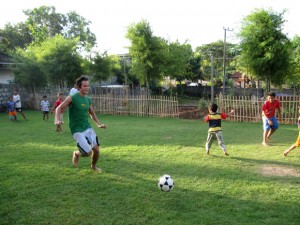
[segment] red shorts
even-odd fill
[[[12,116],[17,116],[17,112],[15,111],[11,111],[7,113],[9,114],[7,115]]]

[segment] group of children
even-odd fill
[[[231,110],[228,114],[224,113],[217,113],[218,108],[217,104],[211,103],[208,108],[209,112],[205,119],[209,126],[207,139],[205,149],[206,147],[206,153],[209,154],[211,146],[214,140],[218,140],[217,141],[220,147],[223,151],[224,155],[228,156],[229,155],[226,149],[225,143],[224,143],[221,125],[221,120],[225,119],[234,113],[234,110]],[[269,92],[267,98],[262,107],[263,134],[263,139],[262,146],[269,147],[267,141],[271,141],[271,136],[279,127],[277,119],[275,115],[276,109],[278,110],[279,120],[281,120],[281,112],[280,103],[275,97],[275,92]],[[290,151],[300,146],[300,115],[298,121],[298,128],[299,132],[298,137],[295,143],[290,146],[283,154],[284,156],[288,155]],[[300,113],[300,107],[298,107],[299,115]]]
[[[23,111],[22,108],[20,96],[18,93],[18,90],[14,90],[13,93],[13,95],[9,97],[8,101],[6,105],[8,114],[11,121],[16,121],[17,119],[17,112],[21,113],[22,117],[23,115],[24,120],[27,120],[26,116]]]
[[[57,99],[54,104],[54,105],[50,112],[50,104],[48,100],[46,95],[43,96],[43,100],[40,103],[40,107],[43,114],[43,120],[48,120],[49,118],[49,111],[51,114],[55,113],[56,108],[62,103],[63,94],[62,93],[58,93],[57,95]],[[24,113],[18,107],[18,103],[20,100],[15,97],[16,93],[14,91],[14,95],[9,97],[9,99],[6,106],[7,106],[7,110],[9,118],[9,120],[14,121],[18,120],[17,119],[17,111],[21,112],[25,120],[27,120]],[[62,130],[61,124],[57,124],[59,125],[56,125],[56,130],[57,132],[61,132]],[[61,119],[63,122],[63,117],[61,113]]]

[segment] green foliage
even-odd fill
[[[51,116],[49,121],[43,121],[41,112],[26,112],[29,121],[18,120],[15,124],[2,117],[0,134],[2,138],[0,164],[0,194],[0,210],[1,224],[121,224],[125,225],[145,224],[149,225],[166,224],[180,225],[185,224],[213,225],[217,224],[244,225],[264,224],[269,225],[298,225],[300,204],[299,179],[292,173],[300,170],[299,151],[295,150],[287,157],[283,157],[282,152],[297,138],[297,128],[293,125],[282,125],[273,138],[272,146],[266,150],[261,144],[261,123],[222,123],[224,137],[230,156],[225,158],[216,143],[212,147],[210,156],[206,156],[204,147],[207,133],[207,124],[202,121],[171,119],[112,116],[100,116],[101,121],[108,126],[106,130],[94,128],[101,142],[101,155],[98,164],[103,170],[102,175],[90,171],[90,158],[80,158],[78,168],[72,168],[71,157],[76,144],[68,129],[67,124],[63,125],[63,133],[56,133]],[[166,173],[170,174],[176,183],[174,189],[168,193],[161,192],[157,186],[158,177]],[[277,172],[285,168],[290,172],[281,175]],[[269,175],[265,168],[274,168]]]
[[[149,24],[146,20],[142,20],[141,22],[130,25],[127,32],[126,37],[130,40],[131,44],[129,48],[129,52],[132,60],[131,70],[131,74],[134,74],[139,80],[142,85],[148,86],[150,83],[150,81],[158,83],[162,78],[164,71],[165,71],[164,64],[166,58],[167,50],[167,45],[164,40],[158,37],[153,36],[151,28]]]
[[[199,101],[199,106],[198,106],[200,110],[206,110],[208,107],[210,103],[209,101],[203,98],[202,97]]]
[[[77,41],[70,39],[68,40],[59,35],[55,36],[55,37],[47,39],[43,42],[38,44],[32,44],[25,50],[19,48],[17,53],[19,56],[17,61],[22,64],[17,66],[16,71],[16,81],[22,84],[28,85],[29,84],[36,85],[41,83],[41,81],[46,81],[43,85],[47,84],[47,81],[55,85],[62,86],[66,84],[73,86],[75,79],[83,73],[83,69],[81,68],[81,64],[82,60],[80,55],[76,52],[77,46]],[[40,80],[40,82],[33,82],[32,77],[37,80]],[[46,79],[41,79],[42,76],[46,76]],[[24,69],[25,66],[28,69]]]
[[[96,44],[96,39],[95,34],[90,31],[89,26],[91,22],[74,12],[70,12],[66,14],[57,13],[55,7],[51,6],[40,6],[42,7],[25,10],[24,13],[27,17],[26,21],[18,23],[16,26],[9,23],[5,25],[4,29],[0,29],[0,47],[7,52],[8,50],[13,51],[17,48],[24,48],[31,43],[41,43],[48,39],[57,35],[61,35],[67,39],[77,39],[77,46],[88,51]]]
[[[299,90],[300,86],[300,38],[299,36],[295,36],[291,41],[292,46],[291,55],[291,70],[288,77],[287,78],[286,83],[291,87],[298,88]]]
[[[2,53],[10,53],[16,50],[16,48],[21,47],[19,48],[24,48],[33,41],[29,31],[29,29],[27,25],[23,23],[19,23],[15,25],[9,23],[5,25],[4,29],[0,29],[0,48]]]
[[[261,9],[257,9],[251,14],[245,17],[242,22],[242,27],[239,35],[241,39],[241,59],[243,63],[247,65],[247,67],[251,74],[255,75],[257,79],[265,80],[268,84],[268,91],[270,88],[270,81],[274,84],[281,84],[284,82],[289,70],[290,64],[290,59],[289,52],[290,44],[288,39],[285,34],[282,33],[282,29],[284,22],[283,17],[284,13],[278,13]]]
[[[93,58],[93,62],[91,65],[91,74],[93,74],[93,80],[96,81],[101,81],[106,80],[110,77],[114,75],[115,75],[116,71],[118,71],[122,68],[121,67],[118,56],[114,55],[108,56],[106,52],[105,53],[101,55],[99,54],[95,54],[97,55]]]

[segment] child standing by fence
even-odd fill
[[[217,140],[219,145],[223,151],[224,155],[228,156],[229,154],[227,153],[225,144],[223,138],[221,124],[221,119],[226,119],[228,115],[229,116],[234,113],[234,110],[231,110],[228,114],[222,113],[217,113],[218,107],[218,105],[214,103],[211,103],[208,108],[210,114],[206,116],[205,121],[209,123],[209,127],[207,139],[206,144],[206,153],[209,154],[211,146],[215,138]]]
[[[287,156],[289,153],[291,151],[297,147],[299,147],[300,145],[300,115],[298,118],[298,123],[297,121],[298,125],[298,128],[299,132],[298,137],[295,143],[294,144],[290,146],[290,148],[285,151],[284,150],[284,154],[283,152],[284,156]],[[298,106],[298,111],[300,114],[300,106]]]
[[[44,95],[40,105],[41,107],[41,109],[43,113],[43,120],[45,120],[45,117],[48,121],[49,117],[49,110],[50,104],[48,100],[47,101],[47,97],[48,96]]]
[[[58,93],[57,95],[57,99],[51,111],[51,113],[52,115],[54,111],[54,125],[55,123],[55,118],[56,108],[62,103],[62,99],[63,95],[62,93]],[[61,112],[59,120],[63,122],[60,124],[56,124],[56,131],[58,132],[62,132],[61,124],[65,123],[63,121],[63,115]]]

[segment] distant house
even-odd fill
[[[11,68],[12,65],[16,65],[12,61],[8,55],[1,53],[0,54],[0,84],[7,84],[11,83],[14,79],[14,74]]]

